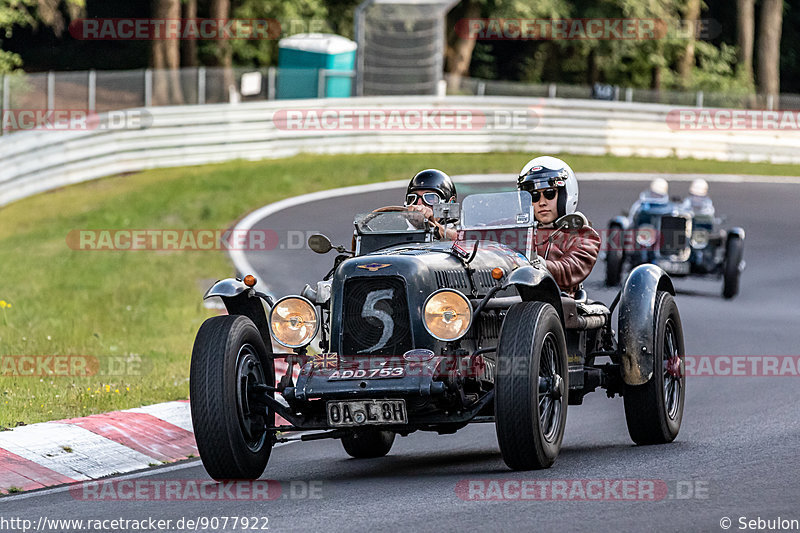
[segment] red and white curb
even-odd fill
[[[23,491],[103,477],[143,469],[166,462],[177,461],[198,453],[192,431],[189,401],[175,401],[140,408],[18,427],[8,431],[0,432],[0,492]]]
[[[145,469],[154,466],[185,459],[198,454],[193,432],[189,401],[183,400],[90,416],[21,426],[0,433],[0,495],[89,480]],[[285,361],[276,360],[276,374],[280,376],[287,370]],[[287,424],[279,416],[278,424]],[[295,367],[295,380],[298,372]]]

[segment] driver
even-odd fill
[[[547,156],[541,156],[528,162],[520,172],[517,183],[518,189],[530,192],[533,200],[534,215],[540,227],[539,236],[551,234],[556,219],[565,215],[576,212],[578,200],[578,183],[573,170],[562,160]],[[601,243],[600,235],[587,224],[581,230],[560,232],[551,242],[547,239],[536,243],[537,253],[545,259],[547,268],[562,291],[574,296],[580,285],[589,275],[597,259]]]
[[[445,173],[436,169],[429,169],[418,172],[410,181],[407,190],[405,204],[408,210],[422,213],[431,223],[434,227],[434,234],[438,239],[454,240],[458,237],[454,227],[449,227],[444,234],[444,220],[438,220],[434,218],[432,206],[442,203],[451,203],[457,201],[457,194],[455,185],[450,177]]]

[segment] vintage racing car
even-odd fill
[[[722,296],[728,300],[738,295],[741,272],[746,268],[743,259],[744,230],[738,226],[725,231],[721,226],[723,219],[710,214],[695,212],[678,199],[651,197],[644,192],[631,209],[628,216],[617,216],[610,221],[608,227],[605,261],[606,265],[606,285],[611,286],[619,285],[627,269],[646,263],[656,264],[673,277],[702,276],[723,280]]]
[[[583,396],[601,386],[611,396],[622,394],[629,434],[636,444],[672,442],[681,426],[685,391],[683,332],[670,277],[655,264],[636,267],[610,307],[586,298],[563,296],[533,245],[537,236],[530,195],[527,191],[470,195],[462,203],[435,206],[446,219],[460,209],[462,239],[438,242],[423,215],[395,206],[355,217],[355,250],[351,252],[318,234],[309,238],[309,247],[320,253],[338,250],[332,270],[315,286],[276,301],[254,289],[254,276],[218,281],[204,296],[221,298],[230,314],[207,319],[197,333],[192,355],[190,381],[192,421],[199,452],[206,470],[215,479],[256,479],[263,473],[275,442],[340,438],[347,453],[357,459],[387,455],[396,437],[422,430],[450,434],[471,423],[494,423],[503,459],[510,468],[522,470],[551,467],[560,451],[568,405],[582,404]],[[574,213],[557,221],[558,231],[580,231],[586,219]],[[276,381],[274,360],[285,359],[290,369]],[[615,307],[618,312],[618,334],[613,330],[611,319]],[[273,354],[272,340],[287,349]],[[311,352],[308,345],[317,338],[318,352]],[[299,365],[299,378],[292,377],[293,365]]]

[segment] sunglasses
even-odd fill
[[[408,206],[416,204],[419,199],[421,198],[424,204],[430,206],[442,203],[441,197],[437,193],[428,192],[420,195],[413,193],[407,195],[405,205]]]
[[[556,197],[557,193],[556,189],[551,188],[543,191],[535,190],[531,192],[532,199],[534,203],[539,202],[542,195],[548,200],[552,200]]]

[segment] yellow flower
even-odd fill
[[[12,306],[4,300],[0,300],[0,309],[10,308]]]
[[[110,385],[107,384],[103,387],[105,388],[105,392],[110,392]]]
[[[119,389],[115,389],[115,393],[119,394],[118,393],[120,392]]]

